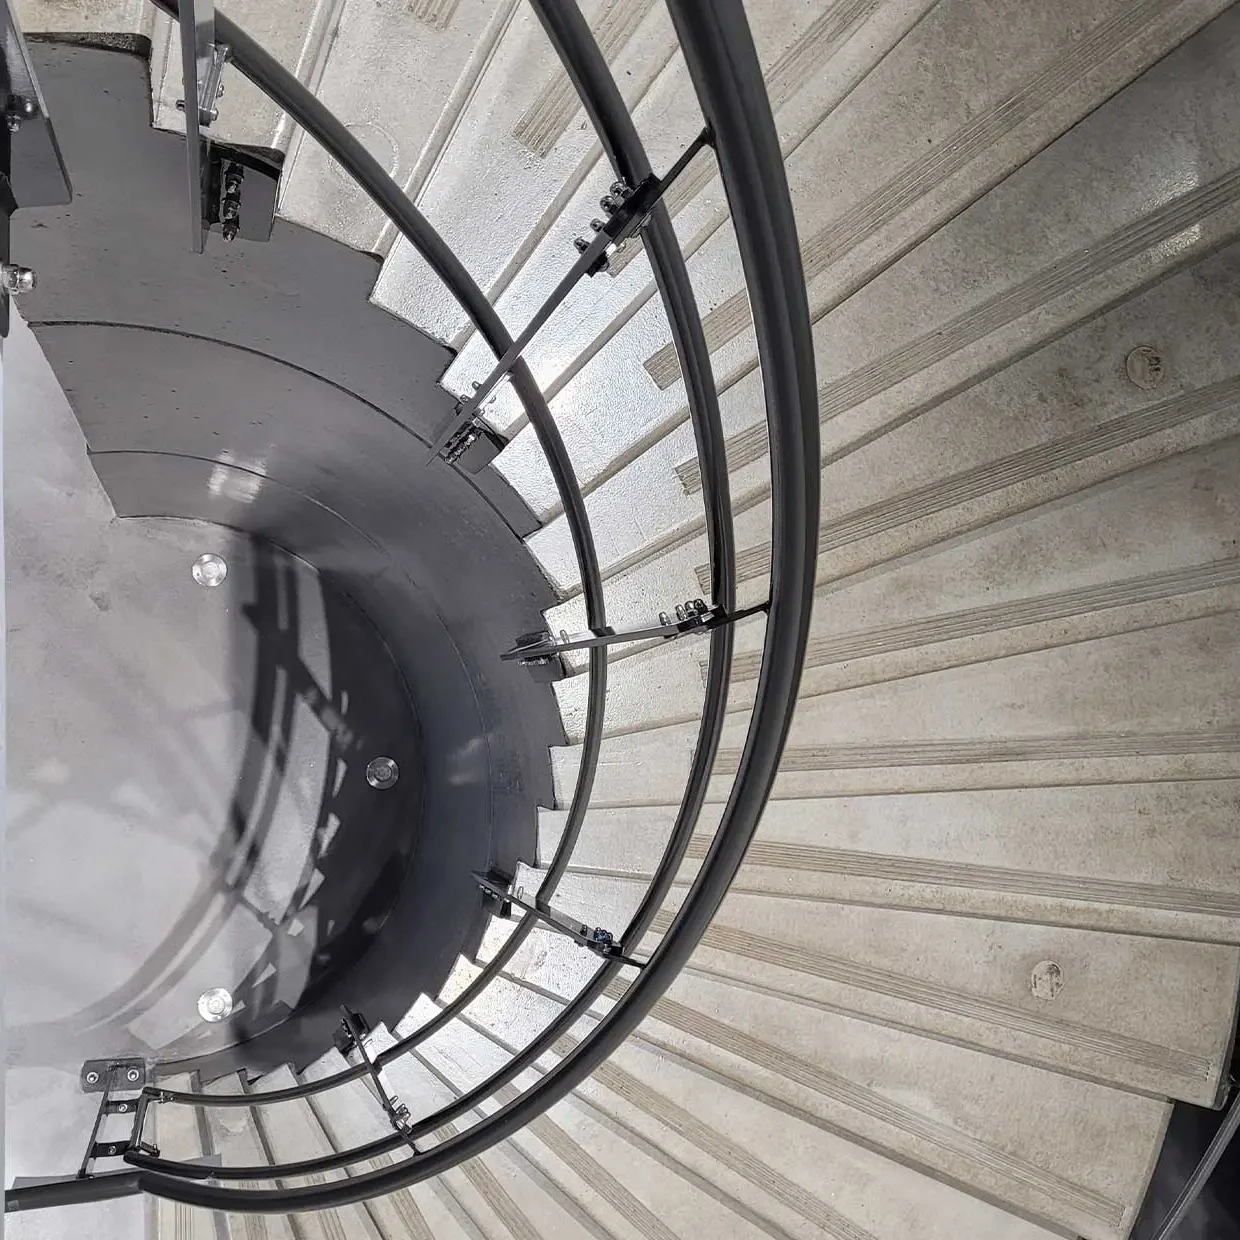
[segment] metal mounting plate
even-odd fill
[[[148,1083],[148,1072],[145,1060],[138,1058],[112,1058],[85,1061],[80,1072],[80,1082],[83,1093],[101,1093],[108,1089],[112,1091],[126,1091],[138,1089]]]

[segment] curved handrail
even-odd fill
[[[268,1212],[331,1207],[402,1188],[476,1155],[526,1124],[584,1078],[625,1039],[683,967],[731,884],[768,798],[794,708],[808,629],[817,546],[818,432],[812,340],[800,255],[774,122],[740,0],[666,0],[715,145],[749,291],[765,391],[772,480],[771,596],[761,668],[742,757],[712,845],[670,926],[614,1007],[532,1087],[457,1135],[385,1168],[318,1185],[240,1190],[202,1183],[199,1179],[285,1179],[339,1167],[399,1148],[465,1114],[536,1062],[586,1013],[626,962],[608,957],[550,1024],[499,1071],[404,1131],[359,1148],[293,1165],[207,1168],[163,1160],[132,1149],[126,1156],[139,1172],[113,1178],[108,1192],[139,1191],[214,1209]],[[495,311],[436,232],[348,131],[290,73],[218,12],[216,24],[238,68],[275,100],[351,174],[456,295],[497,358],[513,343]],[[709,356],[685,264],[665,207],[657,203],[645,224],[645,243],[681,363],[703,482],[713,601],[730,615],[736,598],[734,547],[722,427]],[[621,178],[634,186],[650,174],[649,162],[617,87],[574,0],[531,0]],[[723,725],[732,648],[731,625],[723,624],[711,633],[707,686],[697,744],[679,810],[659,865],[621,940],[624,953],[641,941],[671,888],[704,802]],[[605,625],[601,577],[580,487],[552,416],[524,361],[513,365],[512,382],[549,462],[571,532],[591,628]],[[588,709],[578,780],[564,833],[538,897],[542,909],[566,869],[589,802],[600,747],[606,691],[606,651],[597,647],[590,652]],[[502,948],[454,1003],[376,1058],[383,1065],[406,1053],[457,1016],[505,968],[538,919],[528,912]],[[205,1106],[256,1105],[299,1099],[368,1074],[366,1064],[286,1090],[236,1095],[198,1095],[151,1088],[148,1100]],[[85,1188],[63,1201],[93,1199]],[[175,0],[154,0],[175,16]]]

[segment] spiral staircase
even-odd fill
[[[277,221],[382,260],[370,290],[323,281],[332,314],[392,325],[353,387],[398,385],[402,322],[447,349],[434,430],[397,448],[366,440],[400,488],[467,474],[514,523],[555,596],[509,670],[554,694],[562,726],[532,841],[507,873],[456,876],[488,912],[484,932],[408,1010],[306,1060],[271,1067],[176,1057],[129,1097],[142,1118],[120,1164],[78,1184],[100,1193],[147,1193],[149,1235],[172,1240],[536,1240],[734,1237],[738,1240],[1120,1240],[1135,1234],[1175,1104],[1222,1109],[1229,1101],[1240,966],[1240,642],[1240,126],[1240,14],[1224,1],[749,0],[745,7],[794,209],[817,380],[816,563],[797,548],[797,415],[798,272],[776,264],[781,188],[748,176],[735,137],[752,105],[741,62],[711,61],[706,4],[595,0],[580,9],[616,87],[609,94],[566,6],[511,0],[236,0],[227,15],[340,120],[377,175],[403,189],[498,315],[497,331],[410,233],[316,138],[235,39],[210,137],[281,156]],[[186,128],[178,24],[141,0],[23,0],[20,18],[46,74],[122,71],[99,116],[128,90],[169,144]],[[256,472],[244,431],[215,448],[174,424],[156,447],[70,390],[103,485],[122,516],[192,517],[242,529],[255,505],[211,506],[207,473],[135,473],[138,455],[173,451],[238,477]],[[150,281],[105,280],[55,229],[99,199],[92,189],[77,206],[17,214],[13,239],[55,272],[22,306],[66,389],[62,335],[74,324],[142,320]],[[580,276],[502,378],[492,368],[576,261]],[[621,245],[605,231],[651,183],[660,197]],[[215,232],[182,270],[227,271],[229,250]],[[40,1206],[90,1197],[11,1195],[14,1236]],[[47,301],[76,272],[85,283],[72,315]],[[261,478],[315,498],[306,478],[281,477],[278,456]],[[280,312],[295,337],[307,312],[292,298]],[[785,744],[779,687],[796,696]],[[72,176],[75,151],[48,87]]]

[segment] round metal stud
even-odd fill
[[[385,790],[395,785],[399,777],[399,767],[395,760],[386,756],[382,756],[372,759],[368,764],[366,770],[366,780],[371,787],[381,790]]]
[[[131,1083],[136,1083],[140,1078],[141,1074],[136,1068],[132,1068],[127,1071],[127,1080]]]
[[[196,558],[191,568],[193,579],[200,585],[207,588],[212,588],[222,584],[228,574],[228,567],[226,561],[219,555],[212,553],[205,553]]]
[[[94,1085],[98,1083],[100,1078],[98,1071],[90,1070],[85,1075],[85,1080],[87,1084]]]
[[[1133,383],[1144,390],[1152,390],[1160,385],[1165,377],[1165,367],[1164,360],[1156,348],[1146,345],[1140,345],[1131,350],[1125,361],[1126,374]]]
[[[209,1023],[217,1023],[226,1019],[233,1012],[233,997],[227,989],[217,987],[209,989],[200,996],[197,1002],[198,1011],[203,1020]]]
[[[1057,963],[1048,960],[1040,962],[1033,967],[1030,983],[1031,992],[1035,998],[1045,1001],[1053,1000],[1061,991],[1064,983],[1062,969]]]

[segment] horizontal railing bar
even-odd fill
[[[135,1169],[117,1172],[104,1173],[80,1178],[76,1176],[29,1182],[18,1181],[4,1192],[4,1211],[10,1213],[102,1201],[137,1194],[143,1191],[140,1181],[141,1173]]]

